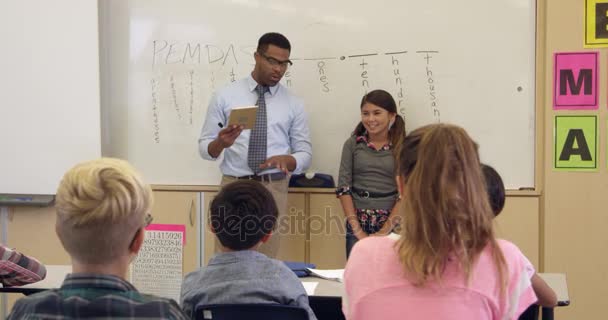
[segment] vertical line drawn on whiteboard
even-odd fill
[[[190,100],[189,101],[189,124],[192,125],[193,123],[193,117],[194,97],[194,83],[193,85],[194,70],[190,70],[189,73],[189,83],[190,87],[189,96]]]
[[[234,68],[232,68],[230,74],[229,73],[230,78],[230,82],[235,82],[236,80],[236,73],[234,72]],[[238,62],[237,63],[238,65]]]
[[[215,91],[215,76],[213,71],[212,70],[210,77],[210,79],[211,91]]]
[[[152,100],[151,102],[152,110],[152,114],[153,126],[152,124],[153,132],[153,139],[156,144],[160,143],[160,134],[158,104],[159,104],[158,97],[158,84],[155,78],[151,78],[151,96]]]
[[[179,104],[178,105],[177,90],[175,84],[175,80],[173,75],[171,75],[170,78],[170,82],[171,94],[173,101],[174,108],[176,112],[177,118],[181,121],[183,117],[182,116]]]

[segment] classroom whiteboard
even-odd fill
[[[484,0],[452,0],[418,1],[410,0],[370,1],[215,0],[181,1],[155,0],[101,1],[101,18],[103,139],[102,144],[104,154],[126,158],[141,170],[150,182],[159,184],[200,185],[217,185],[220,181],[219,163],[202,160],[198,154],[197,141],[210,97],[214,90],[251,72],[254,63],[253,55],[259,36],[268,31],[282,32],[291,40],[294,64],[281,82],[304,100],[311,129],[313,152],[311,171],[329,173],[337,177],[342,146],[359,120],[359,104],[363,93],[378,88],[390,91],[396,99],[409,131],[422,125],[435,122],[449,122],[463,126],[479,144],[482,160],[496,167],[510,189],[534,186],[535,116],[534,100],[535,2],[531,0],[488,1]]]
[[[100,100],[98,22],[97,0],[22,0],[17,1],[2,1],[0,12],[0,103],[0,193],[35,194],[55,194],[58,185],[63,173],[78,162],[101,156],[100,129]]]

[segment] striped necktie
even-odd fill
[[[267,120],[266,105],[264,95],[268,91],[268,87],[259,85],[255,88],[258,95],[257,105],[258,107],[255,124],[250,134],[248,153],[248,164],[255,174],[256,174],[263,170],[259,168],[259,165],[266,161],[267,141]]]

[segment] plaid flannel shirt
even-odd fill
[[[39,281],[45,278],[46,274],[46,268],[41,263],[34,259],[15,251],[1,245],[0,246],[0,280],[4,287],[19,286]]]
[[[96,274],[75,273],[67,275],[60,289],[48,290],[25,297],[17,301],[7,319],[110,319],[121,320],[132,319],[160,319],[183,320],[188,319],[174,300],[139,293],[134,286],[125,280],[115,276]]]

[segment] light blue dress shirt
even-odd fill
[[[309,168],[312,157],[312,149],[307,118],[302,101],[293,95],[281,83],[269,88],[265,96],[268,128],[267,141],[267,158],[277,155],[292,155],[296,160],[296,167],[293,173],[300,173]],[[199,140],[199,152],[202,158],[209,160],[217,160],[208,153],[208,145],[217,137],[220,130],[219,123],[225,126],[228,121],[232,108],[256,105],[258,98],[255,88],[257,83],[250,74],[249,76],[234,82],[216,92],[210,101],[205,120]],[[238,176],[252,175],[253,171],[249,167],[247,161],[249,141],[251,130],[243,130],[232,146],[223,150],[223,160],[219,166],[224,175]],[[260,172],[260,174],[279,172],[275,167]]]

